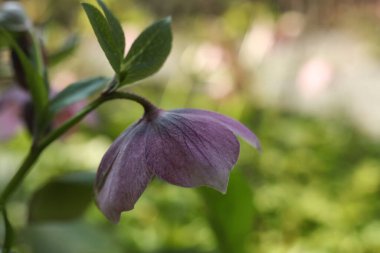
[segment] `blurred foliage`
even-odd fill
[[[75,132],[59,141],[45,153],[9,206],[9,217],[21,233],[18,239],[18,252],[64,252],[209,253],[269,253],[296,252],[319,253],[380,253],[380,142],[356,127],[346,115],[335,111],[328,117],[297,111],[268,101],[258,91],[263,84],[258,76],[263,73],[261,62],[267,49],[261,40],[250,40],[250,29],[255,26],[261,34],[255,39],[267,36],[265,28],[271,27],[275,53],[288,44],[298,46],[301,39],[327,29],[348,32],[367,40],[373,53],[379,52],[379,17],[376,11],[379,7],[376,1],[243,1],[153,1],[111,0],[106,2],[122,22],[128,48],[140,29],[159,17],[173,15],[174,38],[173,52],[163,69],[156,76],[130,88],[164,108],[193,107],[218,111],[240,120],[256,133],[262,142],[263,150],[261,156],[242,141],[240,158],[232,174],[227,194],[223,195],[208,189],[193,190],[176,187],[155,179],[138,202],[134,210],[123,215],[120,224],[115,226],[107,221],[93,203],[86,209],[82,218],[63,222],[35,222],[29,228],[27,217],[34,194],[57,178],[77,170],[94,172],[107,147],[125,128],[140,117],[142,112],[138,105],[117,101],[99,108],[95,116],[95,126],[82,124]],[[48,51],[55,52],[75,31],[81,38],[77,50],[69,50],[72,55],[59,64],[54,62],[51,79],[58,90],[70,83],[91,75],[110,74],[110,69],[98,45],[83,12],[79,12],[79,1],[41,1],[24,1],[30,14],[41,27]],[[25,153],[29,140],[25,132],[21,130],[18,135],[0,145],[0,189],[4,186]],[[72,197],[71,205],[74,209],[76,196],[71,188],[64,196],[52,200],[64,203]],[[287,88],[297,81],[293,78],[280,80],[291,85],[275,91],[283,95],[294,91]],[[5,61],[2,56],[0,86],[8,82],[9,76],[3,74]],[[290,72],[294,66],[280,65],[284,72]],[[258,49],[252,55],[244,49],[248,44],[248,49]],[[276,68],[264,73],[271,78]],[[55,210],[47,205],[45,213]]]
[[[63,221],[75,219],[81,216],[89,205],[92,200],[93,193],[92,192],[92,185],[95,177],[94,173],[79,172],[73,173],[73,172],[56,179],[52,180],[34,193],[29,205],[29,212],[28,219],[30,223],[42,222],[51,221],[49,222],[59,221]]]
[[[245,242],[252,228],[255,213],[252,200],[253,198],[250,186],[241,173],[235,172],[231,175],[229,184],[232,185],[226,195],[222,195],[219,193],[210,189],[201,189],[200,192],[206,204],[206,214],[209,222],[215,233],[221,252],[245,252],[246,243]]]

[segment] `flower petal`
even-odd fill
[[[19,130],[23,123],[21,117],[22,113],[22,109],[24,105],[29,99],[27,93],[17,88],[11,88],[0,95],[0,141],[7,140],[13,136]]]
[[[124,143],[127,144],[129,141],[129,137],[134,131],[138,124],[136,123],[129,127],[119,136],[117,138],[108,149],[102,159],[98,168],[95,183],[95,189],[96,191],[100,191],[109,173],[113,166],[114,162],[116,158],[120,153],[126,145],[123,145]]]
[[[22,123],[19,117],[19,108],[15,108],[15,106],[7,106],[7,105],[3,107],[2,108],[0,104],[0,141],[7,140],[17,133],[17,132],[22,124]]]
[[[194,119],[190,120],[178,114],[167,112],[163,112],[156,121],[152,123],[150,130],[147,148],[147,165],[156,175],[172,184],[187,187],[193,187],[205,185],[209,186],[221,192],[225,192],[227,188],[229,173],[233,166],[236,162],[239,154],[239,142],[232,132],[220,124],[213,121],[206,121]]]
[[[177,109],[170,112],[181,114],[186,117],[190,116],[199,117],[197,118],[203,117],[208,120],[216,121],[222,124],[234,133],[242,138],[251,145],[260,151],[261,150],[261,146],[259,141],[255,134],[241,123],[233,119],[221,114],[209,111],[194,109]]]
[[[119,221],[121,212],[133,209],[136,202],[152,178],[153,174],[147,169],[145,159],[146,125],[142,123],[137,123],[125,131],[114,143],[106,153],[103,158],[98,171],[96,182],[96,194],[97,202],[99,207],[108,219],[115,223]]]

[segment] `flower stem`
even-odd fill
[[[2,252],[9,253],[12,245],[13,237],[13,230],[7,216],[7,214],[5,206],[9,198],[19,186],[45,149],[54,141],[64,134],[72,127],[84,118],[88,114],[105,102],[114,99],[125,99],[134,101],[142,105],[145,111],[145,114],[150,114],[158,110],[154,105],[144,98],[132,93],[122,92],[112,92],[103,94],[90,103],[74,116],[65,122],[58,128],[53,131],[41,140],[35,140],[32,145],[28,153],[16,173],[12,178],[3,191],[0,196],[0,213],[2,213],[5,225],[5,234],[4,243],[2,248]]]
[[[13,240],[14,232],[14,231],[10,223],[8,218],[7,211],[4,209],[2,213],[5,226],[5,235],[3,247],[1,252],[6,253],[10,253],[11,248]]]
[[[145,98],[133,93],[127,92],[114,92],[110,94],[108,94],[112,96],[111,100],[112,99],[124,99],[131,100],[140,104],[144,109],[144,113],[147,114],[158,110],[158,108]]]
[[[40,141],[36,141],[32,146],[28,154],[25,158],[23,162],[20,166],[16,173],[0,195],[0,212],[4,210],[6,202],[10,196],[19,186],[32,167],[46,147],[65,133],[72,127],[80,121],[88,114],[102,104],[107,101],[115,99],[125,99],[134,101],[140,104],[144,107],[145,113],[156,110],[158,109],[154,105],[144,98],[132,93],[122,92],[111,92],[113,93],[104,94],[96,99],[85,107],[78,113],[70,119],[64,123],[58,128],[54,130],[44,138]]]
[[[151,102],[140,96],[132,93],[126,92],[111,92],[113,93],[104,94],[85,107],[77,114],[73,117],[64,123],[58,128],[52,132],[44,139],[39,143],[38,147],[43,149],[63,134],[74,125],[79,122],[89,113],[105,102],[110,100],[119,99],[124,99],[131,100],[138,103],[143,106],[145,113],[156,110],[158,109]]]
[[[31,148],[28,154],[25,158],[23,162],[20,166],[16,173],[11,180],[7,185],[0,196],[0,211],[4,210],[5,206],[5,202],[6,203],[9,197],[19,185],[23,179],[29,171],[33,164],[35,163],[39,156],[42,150],[38,150]]]

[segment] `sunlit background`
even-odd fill
[[[101,253],[105,252],[172,253],[375,253],[380,251],[380,1],[360,0],[303,1],[281,0],[221,0],[165,1],[143,0],[107,0],[106,2],[123,24],[128,48],[139,33],[152,22],[168,15],[172,15],[174,40],[172,53],[162,69],[152,77],[126,88],[146,97],[159,106],[166,109],[190,107],[217,111],[239,120],[255,132],[262,142],[263,150],[260,154],[242,141],[240,158],[233,171],[226,196],[209,189],[187,189],[173,186],[156,179],[142,196],[134,210],[123,214],[120,224],[114,225],[107,221],[92,200],[82,216],[72,220],[30,220],[34,193],[53,179],[74,171],[95,172],[102,156],[114,139],[128,126],[142,116],[142,108],[131,102],[110,102],[99,109],[80,126],[48,149],[12,200],[9,207],[10,217],[18,233],[17,252],[60,253]],[[57,92],[76,80],[92,76],[112,76],[111,70],[78,0],[24,0],[26,10],[40,31],[48,51],[52,53],[78,36],[79,44],[68,57],[50,68],[50,78]],[[27,151],[30,139],[21,125],[13,136],[4,135],[0,144],[0,187],[4,187]],[[0,92],[12,86],[6,51],[1,53]],[[82,203],[77,192],[68,190],[52,196],[72,200],[65,208],[69,210]],[[92,178],[81,178],[85,183]]]

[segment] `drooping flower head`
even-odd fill
[[[125,130],[110,147],[101,161],[97,174],[95,188],[98,206],[108,219],[115,223],[119,221],[121,212],[133,209],[136,202],[152,179],[156,176],[172,184],[184,187],[208,186],[222,192],[226,192],[230,171],[237,161],[240,147],[239,143],[235,135],[239,135],[255,148],[260,149],[260,145],[256,136],[247,128],[239,122],[220,114],[214,112],[192,109],[183,109],[168,111],[160,110],[156,108],[149,108],[143,118]]]

